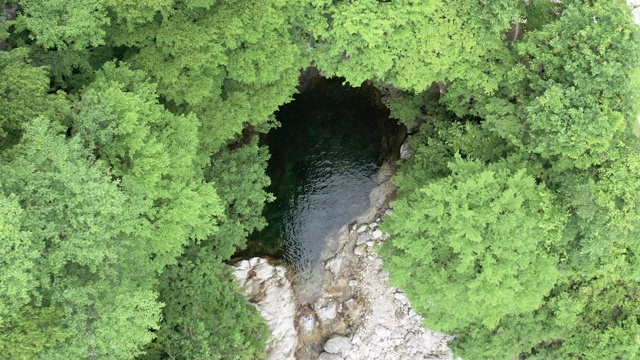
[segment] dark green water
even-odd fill
[[[265,213],[269,226],[262,231],[253,235],[248,247],[268,255],[283,258],[299,271],[316,265],[325,247],[325,239],[339,230],[342,226],[351,222],[369,207],[369,192],[377,185],[377,171],[383,160],[394,157],[398,150],[402,129],[392,120],[388,120],[388,110],[375,102],[376,94],[373,88],[352,88],[343,86],[340,80],[317,80],[310,89],[296,96],[294,101],[282,107],[275,115],[283,126],[269,132],[263,139],[272,153],[267,172],[272,180],[270,191],[276,196],[276,200],[266,206]]]

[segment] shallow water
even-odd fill
[[[265,215],[270,226],[250,238],[249,246],[259,248],[273,256],[282,257],[299,271],[316,266],[325,247],[325,239],[353,220],[369,207],[369,194],[376,184],[377,171],[384,158],[392,157],[397,152],[400,127],[388,118],[388,110],[373,101],[372,89],[362,88],[354,89],[342,86],[341,80],[323,80],[304,93],[298,94],[293,102],[282,107],[275,115],[283,126],[271,131],[263,140],[269,147],[272,154],[267,172],[273,182],[269,190],[276,196],[276,200],[265,207]]]

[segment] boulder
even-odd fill
[[[326,262],[325,267],[327,270],[331,271],[332,274],[336,275],[339,273],[342,263],[342,257],[338,256],[336,256]]]
[[[351,343],[350,339],[344,336],[334,335],[324,344],[324,348],[325,352],[332,354],[340,354],[345,355],[351,348]]]
[[[395,299],[399,300],[403,305],[408,303],[408,300],[405,294],[401,292],[398,292],[394,294]]]
[[[400,152],[400,158],[403,160],[407,160],[413,157],[414,153],[409,144],[408,139],[401,145]]]
[[[266,347],[267,359],[279,359],[293,360],[297,342],[297,334],[294,324],[296,313],[297,305],[290,282],[285,275],[287,270],[283,267],[270,265],[265,259],[257,258],[242,261],[234,265],[234,273],[238,278],[245,296],[250,299],[256,299],[255,305],[266,320],[272,336]]]
[[[377,335],[381,338],[385,339],[390,337],[391,335],[391,331],[388,329],[384,327],[378,327],[375,331],[376,335]]]
[[[316,324],[316,321],[314,316],[310,314],[306,314],[308,315],[301,316],[299,320],[299,327],[300,331],[309,333],[312,332]]]
[[[337,314],[337,306],[334,299],[326,298],[319,298],[314,304],[314,310],[316,314],[321,322],[325,322],[336,319]]]
[[[343,357],[335,354],[331,354],[326,352],[324,352],[319,355],[318,360],[343,360]]]
[[[367,233],[363,233],[359,235],[356,241],[356,245],[360,245],[364,244],[372,239],[371,234]]]
[[[627,0],[627,3],[633,8],[632,13],[634,17],[634,20],[636,24],[640,25],[640,0]],[[639,123],[640,121],[640,116],[638,119]]]

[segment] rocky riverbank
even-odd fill
[[[297,344],[297,332],[294,326],[294,321],[297,310],[297,304],[290,281],[287,275],[287,270],[284,266],[270,264],[266,259],[255,257],[248,260],[240,261],[234,265],[234,274],[239,281],[243,292],[250,302],[256,306],[266,320],[269,326],[271,337],[268,342],[266,351],[270,359],[293,360]]]
[[[377,228],[377,222],[366,224],[358,224],[349,231],[349,240],[344,249],[326,264],[327,271],[336,270],[338,259],[351,256],[352,261],[350,266],[340,271],[332,285],[336,285],[344,278],[348,284],[348,289],[337,294],[326,292],[322,303],[337,303],[338,311],[351,325],[345,331],[332,334],[323,347],[323,352],[319,354],[319,359],[450,359],[452,355],[446,344],[451,337],[423,329],[422,318],[412,310],[410,302],[402,291],[388,285],[388,273],[381,268],[382,261],[374,250],[374,246],[385,241],[389,237]],[[338,304],[338,300],[346,293],[351,293],[350,298]]]
[[[354,222],[345,226],[336,234],[327,239],[327,248],[321,266],[302,274],[290,274],[283,266],[270,264],[267,260],[255,258],[235,264],[235,272],[247,297],[258,307],[268,322],[273,337],[267,349],[270,359],[395,359],[452,359],[452,354],[446,343],[453,337],[423,329],[422,318],[416,314],[404,293],[388,284],[389,275],[381,267],[382,261],[373,248],[390,237],[377,227],[381,217],[392,212],[387,206],[396,189],[390,180],[396,168],[390,163],[382,166],[378,178],[378,186],[371,192],[370,199],[371,207]],[[411,154],[407,147],[405,154]]]

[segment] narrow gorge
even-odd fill
[[[405,142],[406,129],[390,117],[377,89],[366,84],[358,89],[343,85],[341,79],[325,79],[309,68],[303,75],[311,73],[301,85],[301,93],[275,114],[281,126],[262,138],[272,154],[267,172],[272,180],[270,189],[277,198],[264,209],[269,226],[251,237],[248,249],[241,254],[245,259],[234,263],[234,271],[246,295],[259,309],[269,324],[272,336],[268,349],[270,359],[450,359],[452,354],[445,344],[451,337],[426,330],[422,327],[422,318],[413,311],[404,293],[388,284],[388,274],[381,269],[382,261],[373,248],[389,237],[377,227],[382,217],[390,213],[389,202],[394,196],[395,188],[391,181],[399,159],[412,156]]]

